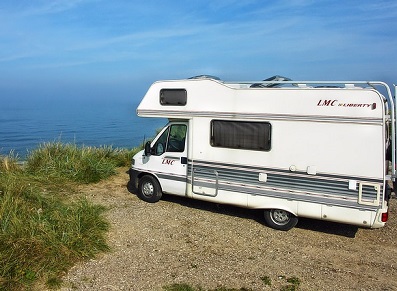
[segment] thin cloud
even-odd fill
[[[8,8],[8,12],[12,14],[14,18],[15,17],[19,17],[38,16],[42,15],[51,14],[61,13],[77,7],[81,4],[87,2],[87,0],[59,0],[55,1],[41,1],[37,2],[33,1],[24,2],[20,2],[20,4],[14,5]]]
[[[244,67],[243,71],[256,71],[272,63],[288,68],[306,63],[313,67],[313,71],[343,63],[366,61],[365,58],[372,58],[371,63],[392,59],[396,52],[395,36],[397,29],[396,5],[389,1],[379,1],[375,3],[364,1],[354,5],[350,2],[337,4],[332,1],[317,2],[306,0],[263,2],[251,0],[247,1],[230,0],[193,2],[188,5],[151,1],[143,3],[77,0],[73,1],[44,1],[12,7],[0,6],[0,17],[3,21],[0,30],[0,38],[4,39],[0,46],[0,73],[17,70],[50,68],[55,72],[57,68],[83,68],[94,71],[96,65],[107,66],[114,71],[128,63],[132,72],[147,67],[162,67],[162,71],[171,70],[177,66],[182,70],[190,71],[196,67]]]

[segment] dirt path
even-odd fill
[[[262,225],[261,212],[167,196],[156,204],[145,203],[129,192],[126,187],[128,177],[125,169],[120,169],[119,174],[106,181],[93,185],[86,186],[82,190],[89,198],[108,207],[107,216],[111,223],[109,241],[112,251],[97,258],[75,266],[64,279],[64,286],[61,290],[163,290],[163,286],[179,283],[185,283],[208,290],[221,286],[229,288],[245,288],[251,290],[279,290],[284,286],[292,285],[286,279],[293,278],[300,283],[298,290],[397,290],[397,213],[395,196],[391,201],[390,219],[386,227],[377,230],[363,229],[345,225],[302,219],[295,228],[287,232],[277,231]],[[270,278],[271,286],[265,283]]]

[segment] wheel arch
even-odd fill
[[[145,171],[134,170],[130,169],[130,175],[129,188],[131,188],[131,189],[130,193],[132,191],[136,192],[138,189],[139,180],[143,177],[147,175],[151,176],[156,179],[159,185],[161,190],[162,190],[162,186],[159,179],[157,175],[153,173]]]
[[[267,204],[262,207],[260,207],[261,209],[266,210],[278,209],[286,211],[292,214],[297,217],[298,217],[298,215],[297,206],[293,205],[287,205],[280,203],[269,203],[271,204]]]
[[[149,172],[141,171],[143,172],[138,173],[137,177],[137,181],[135,182],[138,184],[140,179],[145,176],[151,176],[156,179],[159,185],[161,190],[162,190],[162,186],[160,182],[159,178],[156,174]]]

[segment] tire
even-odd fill
[[[162,196],[162,191],[159,183],[155,177],[149,175],[145,175],[139,180],[138,187],[138,197],[144,201],[151,203],[154,203],[160,200]]]
[[[132,183],[134,182],[130,180],[129,182],[128,180],[127,187],[127,188],[130,193],[135,193],[133,194],[137,193],[137,186],[136,188],[135,183]]]
[[[287,211],[279,209],[269,209],[264,211],[264,218],[267,225],[272,228],[278,230],[286,231],[291,229],[297,225],[298,221],[298,217]]]

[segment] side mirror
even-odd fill
[[[151,153],[151,146],[150,148],[151,142],[149,141],[147,142],[146,143],[144,149],[144,154],[145,156],[149,156]]]

